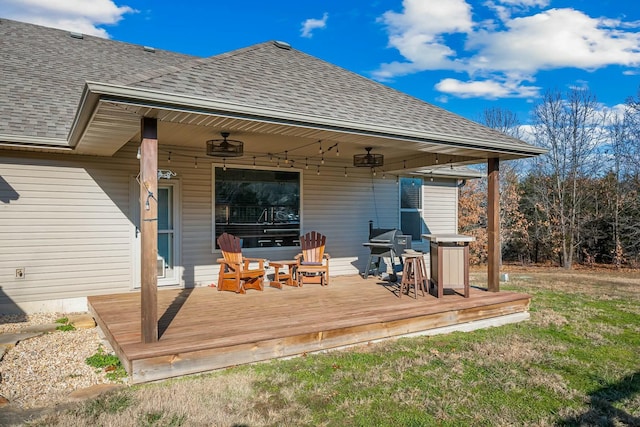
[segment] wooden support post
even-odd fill
[[[141,326],[143,343],[158,342],[157,290],[157,215],[158,211],[157,200],[157,186],[158,181],[157,174],[158,149],[157,130],[157,119],[143,117],[141,121],[141,131],[142,139],[140,149],[140,219],[141,241]]]
[[[501,256],[500,239],[500,216],[499,193],[499,158],[490,158],[488,161],[488,208],[487,206],[488,232],[488,290],[494,292],[499,292],[499,273]]]

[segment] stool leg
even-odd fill
[[[405,285],[408,288],[410,281],[410,271],[409,264],[410,263],[406,262],[404,264],[401,282],[400,280],[399,298],[401,298],[403,293],[404,293]]]
[[[412,277],[413,279],[414,295],[414,299],[417,299],[418,285],[418,283],[420,275],[418,267],[416,261],[416,259],[414,258],[411,263],[413,266],[413,273]]]
[[[417,270],[419,275],[419,279],[418,281],[420,285],[421,296],[425,296],[425,289],[427,288],[426,279],[426,268],[424,261],[424,257],[420,256],[416,258],[417,264]]]

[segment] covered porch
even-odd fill
[[[365,279],[358,276],[333,277],[330,286],[308,285],[300,288],[285,286],[281,289],[266,286],[263,292],[251,290],[244,295],[218,291],[212,287],[203,287],[158,291],[159,341],[151,343],[142,343],[140,293],[128,293],[88,297],[90,310],[131,377],[134,384],[279,358],[296,356],[402,336],[434,334],[461,330],[465,331],[524,320],[529,317],[530,295],[509,292],[492,292],[473,286],[469,298],[448,292],[441,299],[428,295],[415,298],[407,295],[397,297],[398,285],[372,277]]]

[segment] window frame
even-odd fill
[[[412,242],[419,242],[422,240],[421,236],[424,232],[424,179],[420,177],[399,176],[398,195],[398,206],[399,210],[398,223],[398,227],[402,232],[406,234],[406,230],[402,230],[402,213],[418,213],[419,223],[419,235],[416,240],[412,235]],[[419,208],[402,208],[402,192],[403,180],[411,180],[421,187],[419,196],[420,206]]]
[[[211,223],[212,227],[211,236],[211,253],[216,254],[221,253],[220,249],[216,249],[216,168],[238,169],[242,169],[250,171],[269,171],[294,172],[298,174],[299,180],[299,228],[301,234],[303,229],[303,208],[304,204],[303,193],[303,169],[296,167],[273,167],[267,166],[235,165],[227,163],[220,163],[216,162],[211,164]],[[266,250],[273,251],[291,251],[292,248],[300,248],[297,246],[270,246],[266,247],[261,247],[243,248],[243,251],[252,252],[257,252]]]

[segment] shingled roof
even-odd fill
[[[472,139],[481,144],[520,146],[525,152],[534,147],[384,85],[279,43],[267,42],[208,58],[201,58],[159,50],[151,52],[140,46],[88,36],[78,39],[64,31],[2,19],[0,23],[0,48],[2,56],[0,71],[3,76],[0,92],[0,135],[17,135],[57,139],[67,139],[86,82],[99,82],[148,91],[196,97],[300,116],[351,123],[360,127],[383,126],[397,130],[397,134],[439,136],[444,141],[453,141],[457,138]]]
[[[134,74],[180,64],[195,57],[161,50],[149,53],[141,46],[85,35],[76,39],[69,32],[0,18],[0,118],[0,135],[18,135],[66,140],[86,81],[113,81],[129,73]]]

